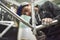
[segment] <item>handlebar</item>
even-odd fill
[[[44,25],[42,24],[38,26],[36,26],[36,29],[41,29],[47,27],[51,25],[53,25],[57,24],[58,20],[53,20],[55,21],[51,21],[53,22],[49,25]]]

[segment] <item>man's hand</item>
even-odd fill
[[[53,20],[52,18],[45,18],[43,19],[42,20],[42,24],[47,25],[51,24]]]

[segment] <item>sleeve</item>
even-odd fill
[[[56,15],[53,14],[53,4],[51,2],[47,1],[43,4],[44,5],[39,6],[39,12],[41,16],[42,14],[41,18],[52,18]]]
[[[39,9],[41,8],[40,13],[42,11],[46,11],[44,14],[44,18],[49,17],[50,18],[57,19],[60,23],[60,7],[59,7],[55,4],[49,1],[48,1],[44,3]]]
[[[41,24],[41,20],[40,22],[37,18],[37,22],[39,23],[36,24],[37,26]],[[32,25],[32,18],[31,18],[29,23]]]

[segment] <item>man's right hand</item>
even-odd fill
[[[46,18],[42,19],[42,24],[44,24],[48,25],[52,23],[53,19],[51,18]]]

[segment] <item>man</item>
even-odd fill
[[[44,40],[55,40],[60,40],[60,36],[59,38],[60,34],[60,31],[59,33],[60,27],[59,28],[60,24],[59,26],[60,22],[59,23],[60,19],[59,20],[60,15],[59,12],[60,14],[60,8],[57,6],[48,1],[46,2],[41,6],[39,6],[39,16],[41,17],[36,17],[37,23],[37,25],[39,25],[43,22],[40,21],[42,21],[48,24],[51,24],[53,20],[57,19],[58,21],[59,22],[55,25],[50,26],[50,27],[38,30],[37,31],[37,37],[36,35],[37,40],[40,40],[41,37],[39,36],[41,36],[40,31],[40,30],[44,32],[46,36],[44,36],[45,38],[47,36],[48,37]],[[43,37],[42,38],[43,40],[45,39],[43,39]],[[37,15],[36,14],[36,16],[37,16]],[[57,34],[59,35],[56,35]]]
[[[35,36],[33,35],[31,29],[26,25],[20,21],[19,25],[18,36],[18,40],[36,40]],[[22,14],[19,16],[25,20],[25,21],[29,23],[31,16],[31,7],[30,3],[26,2],[23,2],[20,7],[17,13],[18,14]]]
[[[44,23],[46,23],[46,24],[51,24],[53,20],[57,19],[58,20],[58,23],[56,25],[52,25],[47,28],[44,28],[44,29],[37,30],[37,35],[38,37],[37,37],[37,40],[40,40],[40,38],[39,38],[41,36],[40,31],[43,31],[47,37],[45,40],[60,40],[60,25],[59,24],[60,24],[60,8],[54,4],[48,1],[47,1],[43,4],[41,6],[39,6],[39,15],[40,15],[40,19],[41,19],[41,21],[40,20],[38,20],[39,18],[38,17],[36,17],[37,22],[39,23],[37,25],[40,25],[42,22],[41,22],[42,20]],[[38,18],[38,19],[37,19]],[[42,37],[43,38],[43,37]]]

